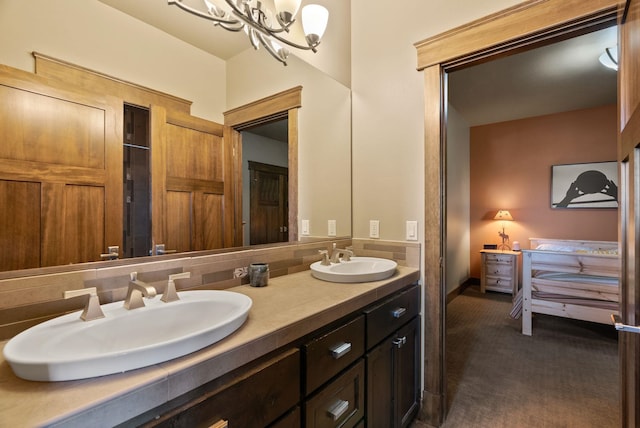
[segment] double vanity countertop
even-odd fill
[[[356,311],[403,288],[419,279],[419,269],[399,266],[395,274],[386,280],[363,283],[330,283],[313,278],[309,270],[270,279],[268,286],[256,288],[245,285],[227,289],[249,296],[253,301],[253,305],[243,326],[225,339],[194,353],[159,364],[119,374],[75,381],[57,382],[35,382],[23,380],[15,376],[8,363],[0,356],[0,427],[71,426],[113,426],[154,408],[300,338],[340,318]],[[0,341],[0,351],[7,344]],[[136,333],[133,325],[131,335]]]

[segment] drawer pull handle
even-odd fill
[[[333,404],[327,411],[328,415],[331,416],[334,422],[338,420],[349,408],[349,402],[344,400],[339,400]]]
[[[334,359],[339,359],[350,351],[352,347],[351,343],[346,342],[336,346],[335,347],[331,349],[331,354]]]
[[[406,308],[398,308],[394,310],[393,309],[392,314],[393,318],[397,318],[395,319],[402,317],[406,312]]]
[[[406,344],[406,335],[405,337],[397,338],[393,340],[393,344],[398,348],[400,348]]]

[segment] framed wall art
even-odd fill
[[[588,208],[618,208],[618,183],[617,162],[611,161],[609,162],[602,162],[558,165],[553,165],[551,173],[551,208],[557,208],[581,209]]]

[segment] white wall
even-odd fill
[[[337,236],[348,236],[352,235],[351,224],[351,102],[350,89],[296,57],[290,57],[289,65],[285,67],[267,55],[257,55],[248,49],[227,61],[228,75],[227,83],[229,108],[234,108],[281,91],[302,85],[302,106],[299,110],[298,147],[298,220],[306,219],[310,220],[310,236],[325,238],[328,234],[327,219],[336,220]]]
[[[225,104],[225,85],[226,69],[225,62],[95,0],[0,0],[0,63],[34,73],[34,62],[31,52],[36,51],[135,83],[193,101],[192,114],[221,123]]]
[[[416,71],[417,55],[413,43],[519,3],[514,0],[408,0],[401,2],[386,0],[352,0],[352,32],[353,164],[353,204],[354,238],[367,238],[369,219],[380,220],[380,239],[405,240],[405,220],[422,220],[424,209],[424,146],[423,118],[424,106],[422,74]],[[424,225],[420,222],[419,228],[422,235]]]
[[[470,228],[470,127],[454,108],[449,103],[447,115],[447,145],[446,150],[447,164],[447,186],[446,190],[447,200],[447,230],[446,237],[447,241],[446,266],[446,292],[448,293],[456,289],[470,277]]]

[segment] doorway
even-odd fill
[[[288,119],[286,117],[241,130],[242,152],[243,214],[244,246],[282,242],[288,241],[288,167],[289,163],[288,130]]]
[[[418,58],[418,70],[423,72],[425,102],[424,109],[425,151],[425,224],[434,226],[425,229],[424,266],[425,300],[424,312],[430,315],[424,320],[425,343],[424,396],[421,419],[436,427],[444,422],[446,393],[445,366],[446,357],[444,348],[446,287],[446,163],[446,73],[460,67],[507,55],[548,44],[553,40],[564,39],[609,26],[615,22],[618,10],[618,2],[607,2],[588,0],[567,4],[562,0],[550,0],[545,2],[526,2],[476,21],[470,24],[416,43]]]
[[[492,220],[499,209],[508,209],[516,220],[507,222],[507,233],[524,248],[529,248],[529,237],[557,237],[617,241],[617,210],[574,211],[570,221],[558,210],[549,210],[550,168],[553,163],[575,163],[597,159],[608,161],[616,158],[616,72],[599,64],[598,57],[608,47],[616,45],[617,29],[613,26],[515,54],[446,73],[448,101],[446,146],[447,170],[447,224],[452,226],[446,232],[447,269],[445,276],[448,298],[451,289],[464,284],[454,283],[468,273],[472,280],[480,278],[481,266],[480,251],[484,244],[500,244],[499,223]],[[467,377],[448,372],[452,377],[446,379],[449,416],[455,419],[459,414],[459,400],[469,396],[463,386],[472,387]],[[467,207],[467,251],[462,265],[456,258],[463,252],[461,245],[461,207]],[[504,337],[518,339],[520,319],[510,321],[508,308],[499,326],[511,325]],[[454,340],[447,340],[446,363],[461,367],[460,354],[448,346]],[[474,295],[480,304],[497,296],[475,294],[470,290],[464,293],[461,300]],[[467,145],[469,171],[464,171],[461,147],[452,147],[456,144]],[[615,413],[617,394],[610,394],[606,409]],[[504,372],[503,378],[518,384],[517,370]],[[617,392],[616,381],[598,383],[605,390]],[[491,383],[487,381],[487,391],[478,404],[492,400]],[[586,405],[586,397],[576,393],[570,400]],[[524,394],[535,381],[529,380],[515,394]],[[566,406],[566,414],[571,413],[563,395],[558,395],[557,404]],[[607,367],[610,374],[618,370],[614,359]],[[465,143],[461,129],[461,122],[468,123]],[[446,322],[447,339],[455,337],[450,326]],[[488,365],[476,373],[491,373],[492,366]],[[564,378],[569,382],[569,372],[565,371],[554,378]],[[543,74],[545,67],[554,67],[554,73]],[[531,361],[544,362],[532,352]],[[463,189],[467,190],[467,201],[461,201]],[[519,412],[513,407],[505,413],[515,415]],[[615,343],[608,342],[608,350],[615,351]],[[479,365],[480,357],[466,363]],[[495,361],[501,361],[500,352],[496,350]],[[533,362],[526,369],[540,369]],[[589,139],[602,131],[601,138]],[[461,183],[459,177],[466,177],[466,183]],[[487,320],[478,319],[479,326]],[[501,368],[510,367],[502,361]],[[566,352],[567,359],[574,355]],[[561,63],[566,59],[568,67]],[[581,71],[582,60],[586,63]]]

